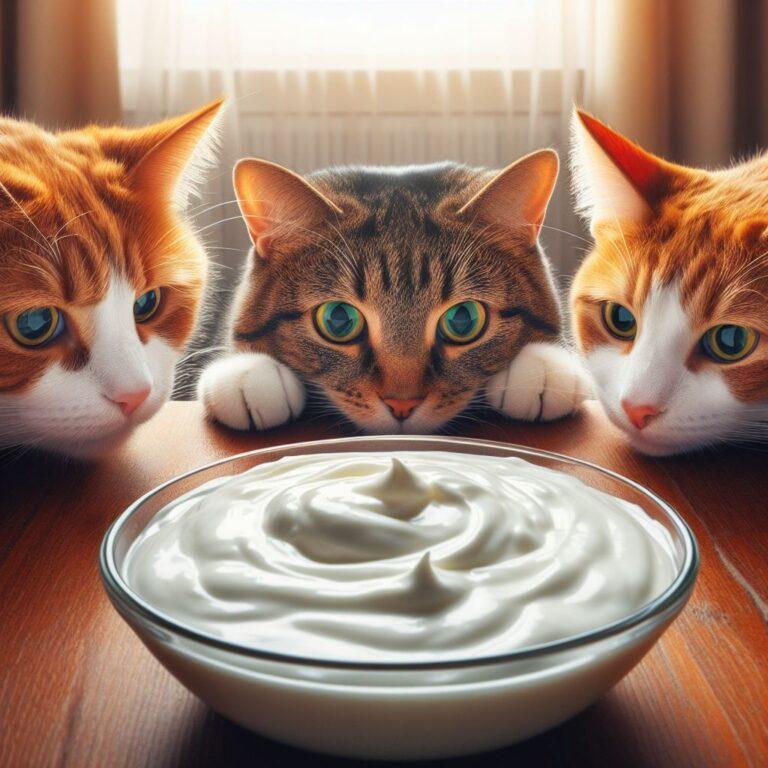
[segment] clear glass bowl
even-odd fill
[[[261,449],[220,460],[164,483],[132,504],[107,530],[100,552],[101,574],[111,602],[143,642],[178,680],[222,715],[261,734],[292,745],[340,756],[374,759],[413,759],[449,757],[497,748],[531,736],[564,721],[596,700],[636,665],[683,608],[693,588],[699,564],[698,548],[692,532],[671,506],[639,484],[588,462],[530,448],[480,440],[437,437],[390,436],[335,439]],[[129,587],[122,574],[123,563],[130,546],[163,507],[203,483],[250,469],[257,464],[299,454],[397,450],[457,452],[467,454],[516,457],[579,477],[583,482],[636,504],[666,528],[674,543],[677,571],[675,579],[657,599],[621,620],[591,632],[497,656],[428,663],[378,663],[340,662],[268,652],[232,643],[184,625],[157,610]]]

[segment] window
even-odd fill
[[[186,110],[226,93],[230,98],[221,159],[222,168],[244,155],[264,156],[301,172],[335,164],[408,164],[447,159],[499,168],[538,146],[566,147],[571,104],[583,101],[590,69],[594,0],[118,0],[119,50],[125,116],[128,121],[146,122]],[[232,221],[209,227],[213,245],[222,244],[219,261],[235,263],[244,233],[233,210]],[[543,235],[556,266],[569,270],[576,261],[578,240],[552,230]],[[558,230],[578,231],[563,179],[551,206],[548,222]],[[211,204],[232,199],[226,172],[217,175],[205,192]]]
[[[228,68],[235,58],[242,69],[337,69],[484,69],[537,67],[543,69],[562,68],[565,53],[583,66],[588,56],[590,2],[555,0],[185,0],[118,0],[121,67],[138,71],[148,38],[166,36],[168,44],[153,52],[163,68]],[[582,43],[567,51],[563,44],[566,35]],[[145,23],[152,16],[152,29]]]

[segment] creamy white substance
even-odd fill
[[[149,604],[185,624],[232,641],[279,652],[335,659],[410,661],[482,656],[565,638],[626,617],[660,594],[673,581],[675,570],[672,542],[666,530],[636,506],[589,487],[574,477],[517,459],[435,452],[319,454],[286,458],[201,487],[163,510],[132,546],[123,569],[128,582]]]

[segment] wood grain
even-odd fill
[[[339,430],[324,422],[310,422],[263,434],[238,435],[205,423],[195,403],[171,403],[110,459],[89,466],[40,456],[5,457],[0,468],[0,766],[278,766],[297,762],[309,766],[337,765],[341,761],[306,754],[264,740],[220,718],[187,692],[153,659],[109,605],[100,584],[97,565],[98,544],[109,523],[130,501],[169,477],[225,455],[267,445],[338,436]],[[711,766],[768,765],[768,457],[766,451],[726,450],[693,457],[657,460],[633,454],[594,407],[579,418],[551,425],[479,424],[470,435],[527,444],[592,460],[643,482],[676,506],[695,531],[702,550],[702,569],[695,593],[684,613],[642,663],[601,701],[559,728],[514,748],[449,764],[468,766],[540,765]]]

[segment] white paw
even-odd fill
[[[299,415],[304,408],[306,396],[304,387],[296,375],[287,367],[268,355],[260,353],[235,353],[214,361],[203,371],[198,384],[198,397],[203,403],[208,415],[229,427],[240,430],[251,429],[251,422],[259,431],[280,425]]]
[[[513,418],[527,421],[556,419],[576,411],[591,391],[591,385],[577,358],[565,349],[554,344],[542,343],[532,343],[523,348],[509,365],[490,380],[486,388],[486,398],[490,405]]]

